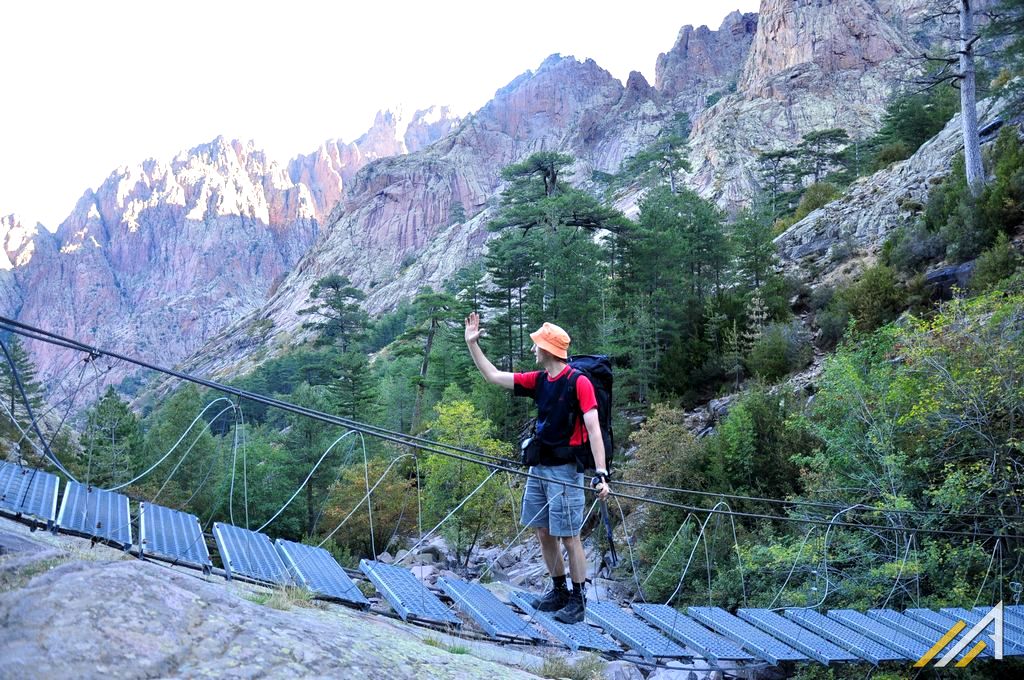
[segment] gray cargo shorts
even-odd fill
[[[530,468],[530,474],[536,476],[528,478],[522,504],[521,525],[538,528],[547,528],[551,535],[561,537],[575,536],[579,534],[583,520],[584,489],[566,485],[583,486],[584,474],[576,471],[575,462],[564,465],[552,466],[535,466]]]

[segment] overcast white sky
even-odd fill
[[[251,139],[281,161],[311,151],[328,138],[355,139],[369,127],[377,110],[402,105],[407,110],[448,103],[460,114],[477,110],[501,87],[554,52],[592,59],[624,82],[630,70],[640,70],[653,85],[656,56],[672,47],[683,24],[718,26],[730,10],[756,11],[760,0],[632,0],[625,2],[526,0],[501,4],[479,0],[362,2],[276,2],[212,0],[32,2],[4,2],[0,8],[0,98],[0,216],[12,213],[55,229],[87,188],[95,188],[116,168],[152,157],[165,158],[222,134],[228,138]]]

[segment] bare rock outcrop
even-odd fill
[[[348,184],[359,170],[372,161],[420,150],[447,135],[460,119],[451,115],[449,108],[436,106],[418,111],[407,121],[398,113],[387,110],[378,112],[370,129],[351,144],[338,139],[327,141],[311,154],[297,156],[288,163],[288,176],[293,183],[306,186],[314,199],[317,220],[323,223],[339,203]]]
[[[406,153],[414,153],[423,149],[451,133],[461,122],[461,118],[452,114],[449,107],[436,105],[426,109],[418,110],[414,113],[403,135]]]
[[[12,317],[17,314],[23,303],[23,298],[14,268],[27,266],[38,247],[46,247],[51,239],[49,234],[37,224],[33,225],[25,224],[16,214],[0,217],[0,313]]]
[[[740,70],[747,57],[758,26],[758,14],[735,11],[726,16],[718,30],[714,31],[703,25],[697,28],[687,24],[680,31],[675,44],[669,52],[660,54],[657,59],[655,86],[663,95],[672,100],[676,109],[685,111],[692,117],[705,108],[708,97],[714,94],[724,95],[730,88],[735,89]]]
[[[828,280],[842,270],[850,258],[876,255],[891,232],[916,221],[927,203],[929,191],[950,172],[953,160],[963,147],[960,117],[958,113],[937,136],[927,142],[911,157],[858,180],[843,196],[815,211],[789,228],[774,240],[788,268],[807,276],[812,276],[816,282]],[[1004,106],[1000,100],[988,99],[978,103],[979,121],[983,127],[999,118]],[[991,133],[982,141],[989,142],[995,137]]]
[[[133,559],[118,559],[116,552],[103,547],[66,549],[48,546],[0,519],[0,568],[0,678],[197,678],[310,677],[415,678],[536,678],[512,664],[541,665],[536,656],[464,643],[470,653],[454,654],[445,649],[425,644],[414,628],[377,615],[353,611],[337,605],[277,609],[258,603],[258,593],[249,587]],[[435,632],[434,639],[447,637]],[[113,553],[104,559],[99,553]]]
[[[687,181],[699,193],[732,210],[749,204],[759,189],[756,160],[759,153],[796,144],[809,131],[835,127],[846,129],[852,138],[865,138],[878,128],[887,100],[896,84],[918,66],[914,56],[919,52],[912,40],[899,32],[870,0],[763,0],[756,33],[748,58],[739,77],[738,91],[720,100],[696,119],[691,138],[691,158],[694,168]]]
[[[35,248],[35,240],[40,231],[40,225],[30,225],[23,222],[16,214],[0,217],[0,270],[6,270],[27,265],[31,259]]]

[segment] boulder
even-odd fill
[[[643,680],[644,676],[640,669],[635,665],[626,661],[610,661],[606,666],[604,672],[604,678],[607,680]]]
[[[426,584],[432,585],[436,582],[438,575],[438,570],[436,567],[428,565],[418,565],[412,567],[410,570],[417,579]]]
[[[933,299],[940,300],[946,300],[951,299],[956,288],[966,290],[975,269],[975,260],[958,265],[948,266],[927,272],[925,276],[925,282]]]

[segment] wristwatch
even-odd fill
[[[592,480],[591,483],[592,488],[596,488],[599,484],[603,483],[608,484],[608,475],[607,471],[603,470],[596,470],[595,475]]]

